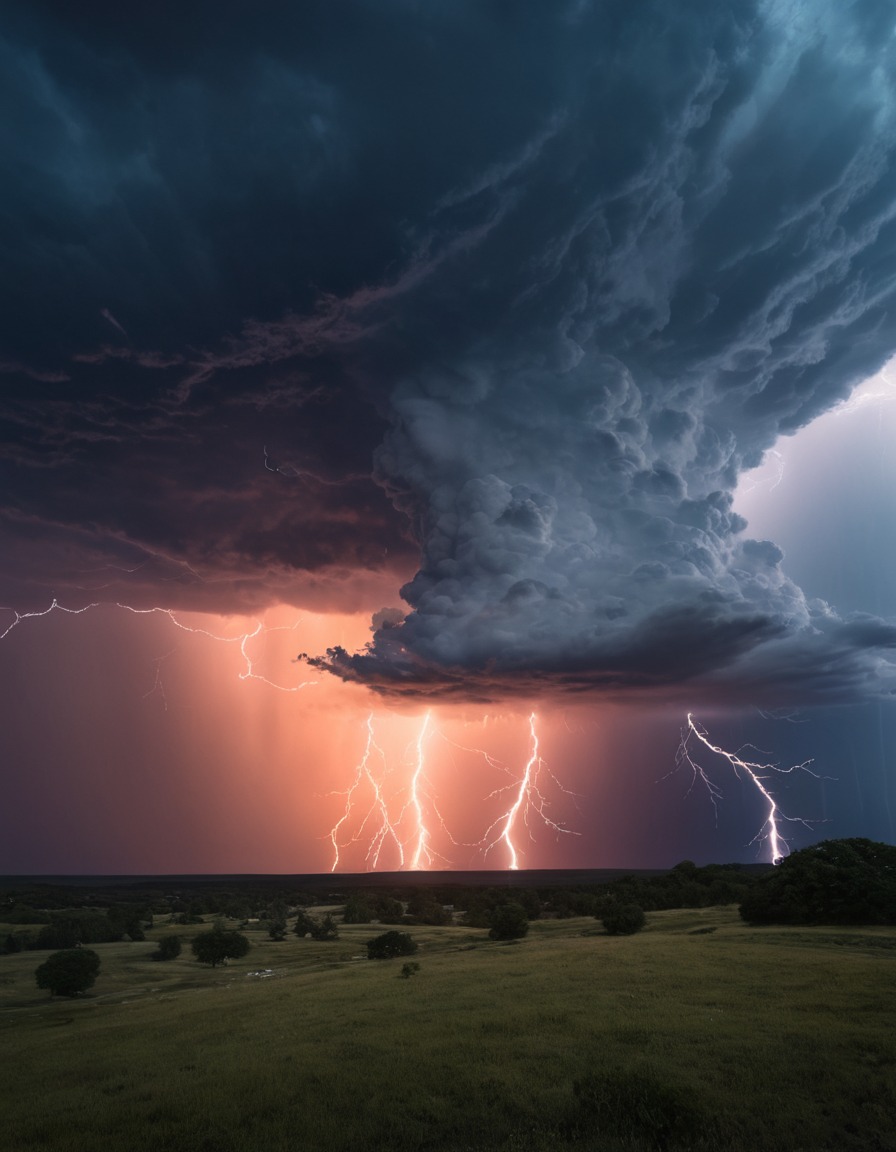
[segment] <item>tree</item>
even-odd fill
[[[452,913],[436,900],[432,893],[424,889],[417,889],[408,901],[407,912],[417,923],[432,925],[443,925],[450,924],[453,918]]]
[[[293,930],[298,937],[303,938],[309,935],[314,936],[316,930],[319,926],[319,922],[302,909],[297,912],[296,921]]]
[[[42,928],[38,934],[37,941],[37,950],[49,950],[53,949],[63,951],[75,950],[82,941],[82,936],[78,928],[70,924],[55,922]]]
[[[401,901],[396,898],[384,895],[376,898],[374,904],[374,911],[376,918],[380,923],[389,924],[399,924],[403,922],[404,914],[404,907]]]
[[[343,915],[343,921],[347,924],[367,924],[373,919],[373,907],[365,895],[356,894],[350,897],[344,906]]]
[[[285,920],[271,920],[268,925],[268,933],[271,940],[279,942],[285,939],[287,931],[287,924]]]
[[[418,949],[418,945],[410,935],[392,930],[367,942],[368,959],[389,959],[399,956],[413,955]]]
[[[896,847],[860,837],[824,841],[796,852],[779,862],[773,870],[760,878],[744,896],[740,909],[741,917],[750,924],[896,924]]]
[[[182,947],[180,935],[168,935],[160,939],[157,950],[151,954],[153,959],[159,961],[167,961],[177,958],[181,953]]]
[[[83,994],[94,984],[100,968],[100,958],[93,950],[81,948],[74,948],[54,952],[35,972],[37,987],[50,990],[51,995],[61,995],[73,997]]]
[[[520,903],[510,902],[495,908],[491,913],[489,937],[496,940],[507,940],[523,938],[529,931],[529,920],[524,907]]]
[[[249,940],[237,931],[212,930],[197,935],[192,941],[191,948],[198,961],[215,967],[231,958],[240,958],[246,955],[250,948]]]
[[[331,914],[327,912],[322,922],[300,910],[297,916],[294,933],[301,938],[310,935],[314,940],[323,941],[332,941],[339,938],[338,926]]]
[[[606,932],[611,935],[624,934],[634,934],[643,928],[646,922],[646,917],[644,911],[639,905],[632,903],[620,903],[609,907],[603,911],[601,918]]]
[[[330,913],[326,913],[322,922],[313,921],[312,937],[316,940],[321,941],[334,941],[339,937],[338,925]]]
[[[281,900],[274,900],[268,911],[268,932],[271,940],[278,941],[284,940],[287,932],[287,920],[288,910],[286,904]]]

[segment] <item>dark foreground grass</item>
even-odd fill
[[[896,1149],[895,933],[889,930],[759,930],[742,926],[733,910],[652,914],[645,932],[630,938],[607,938],[593,919],[538,923],[523,942],[507,946],[489,942],[483,933],[457,928],[410,929],[421,943],[419,973],[402,980],[401,963],[360,960],[373,928],[348,928],[333,946],[298,940],[259,942],[247,959],[214,972],[185,957],[165,965],[147,959],[153,943],[97,946],[104,968],[90,999],[52,1002],[32,984],[40,953],[0,958],[0,1024],[5,1066],[0,1093],[3,1145],[9,1149],[59,1152],[195,1150],[199,1152],[534,1151],[563,1148],[632,1152],[655,1149],[889,1152]],[[275,971],[269,979],[246,974],[267,966]]]

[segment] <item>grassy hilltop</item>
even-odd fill
[[[489,940],[486,931],[457,926],[408,928],[419,944],[420,973],[402,980],[400,961],[367,961],[364,942],[383,930],[375,925],[340,926],[340,939],[326,944],[289,935],[282,943],[250,929],[253,949],[246,958],[215,969],[199,966],[186,946],[180,958],[163,964],[149,959],[161,935],[202,930],[156,927],[146,941],[95,945],[103,967],[89,997],[54,1001],[35,987],[34,970],[45,954],[30,952],[0,957],[0,1042],[6,1057],[0,1095],[4,1146],[17,1152],[161,1152],[323,1152],[592,1149],[596,1150],[725,1149],[882,1152],[896,1148],[896,929],[747,928],[732,907],[650,913],[646,930],[633,937],[609,937],[593,918],[535,921],[526,939],[506,945]]]

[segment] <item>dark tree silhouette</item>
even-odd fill
[[[368,959],[389,959],[399,956],[413,955],[418,949],[418,945],[410,935],[396,931],[390,931],[382,935],[368,941],[367,945]]]
[[[191,945],[192,950],[199,962],[209,964],[214,967],[230,958],[240,958],[246,955],[251,947],[247,938],[239,932],[231,931],[212,930],[208,932],[201,933],[194,938]]]
[[[779,862],[771,872],[760,878],[744,896],[740,908],[741,917],[749,923],[812,924],[896,924],[896,846],[860,838],[850,838],[824,841],[796,852]]]
[[[83,994],[94,984],[100,968],[100,958],[93,950],[81,948],[74,948],[55,952],[41,965],[37,968],[35,975],[38,988],[49,989],[52,995],[61,995],[73,997]]]
[[[489,935],[491,939],[502,940],[520,939],[528,933],[529,927],[529,920],[525,909],[521,904],[514,902],[509,902],[495,907],[490,916],[490,926]]]
[[[159,961],[166,961],[174,959],[180,955],[182,948],[181,938],[177,935],[168,935],[159,940],[157,950],[151,954],[153,959]]]
[[[622,903],[609,906],[602,914],[600,918],[607,933],[613,935],[622,934],[626,935],[636,933],[644,927],[646,920],[645,912],[639,905],[632,903]]]
[[[320,941],[332,941],[338,939],[339,933],[337,923],[330,913],[326,913],[322,922],[315,921],[312,933],[314,939]]]
[[[319,926],[319,922],[313,917],[302,909],[300,909],[297,914],[293,931],[298,937],[303,938],[306,936],[314,936],[315,931]]]
[[[365,924],[370,922],[374,915],[374,910],[370,901],[365,895],[355,894],[348,899],[343,909],[343,921],[347,924]]]

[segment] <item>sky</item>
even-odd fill
[[[0,33],[0,608],[0,874],[304,872],[439,868],[664,867],[680,861],[764,861],[832,835],[893,841],[896,800],[896,489],[892,456],[896,338],[896,23],[888,0],[684,0],[680,3],[355,0],[266,5],[262,15],[236,3],[139,6],[11,0]]]

